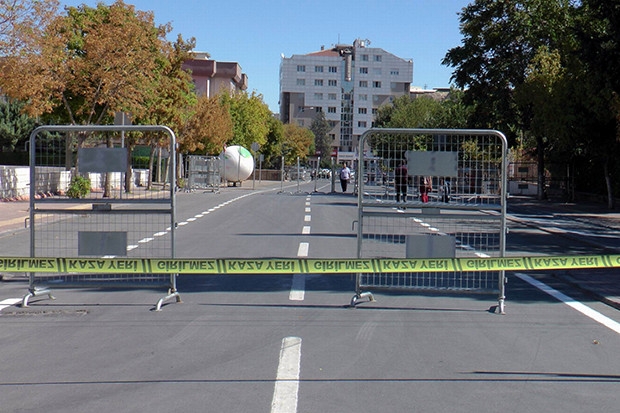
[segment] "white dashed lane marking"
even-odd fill
[[[297,337],[285,337],[282,341],[275,385],[272,402],[271,413],[292,413],[297,412],[301,353],[301,338]]]

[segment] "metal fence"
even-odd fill
[[[52,298],[52,289],[67,287],[166,288],[169,293],[157,302],[156,309],[160,309],[163,302],[171,297],[180,300],[176,287],[176,275],[134,274],[106,274],[99,271],[91,258],[175,258],[175,196],[174,185],[176,181],[175,152],[175,135],[169,128],[162,126],[42,126],[31,132],[30,144],[30,257],[53,257],[84,258],[83,265],[92,266],[92,273],[29,273],[29,293],[23,298],[23,306],[28,306],[29,298],[40,295],[47,295]],[[124,132],[158,135],[166,134],[170,141],[169,151],[171,162],[168,172],[170,184],[148,188],[136,181],[135,171],[131,167],[132,151],[135,146],[124,147]],[[54,181],[56,196],[40,198],[36,195],[42,185],[48,186]],[[81,192],[78,177],[87,183]]]
[[[221,183],[221,167],[222,162],[221,158],[214,156],[207,156],[189,155],[185,157],[187,182],[185,187],[186,191],[203,190],[210,190],[213,192],[219,192]]]
[[[506,217],[506,139],[500,132],[481,130],[383,129],[371,129],[360,137],[360,156],[357,167],[358,189],[357,258],[441,258],[464,257],[503,257],[505,253]],[[429,272],[409,273],[397,272],[360,274],[356,275],[356,291],[350,305],[354,305],[364,298],[373,299],[372,290],[386,290],[497,294],[499,311],[504,313],[504,271],[456,272],[438,272],[429,267]]]

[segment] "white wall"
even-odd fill
[[[0,199],[11,198],[30,195],[30,167],[22,166],[0,166]],[[35,192],[39,194],[44,193],[48,193],[57,194],[61,192],[65,193],[69,185],[71,177],[71,172],[67,171],[63,168],[49,167],[38,167],[36,170],[37,178],[36,176],[37,187]],[[141,169],[137,169],[133,171],[132,180],[135,185],[146,186],[148,178],[148,170]],[[102,174],[94,173],[90,173],[89,178],[92,184],[92,189],[103,187],[104,177]],[[112,187],[120,187],[122,177],[120,173],[112,173]]]

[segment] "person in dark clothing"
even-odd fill
[[[401,198],[403,202],[406,202],[407,195],[408,177],[408,172],[406,164],[403,162],[395,169],[394,182],[395,180],[396,202],[400,202]]]

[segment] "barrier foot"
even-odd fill
[[[505,312],[505,301],[504,299],[500,299],[498,303],[498,305],[497,310],[499,314],[503,315],[507,314]]]
[[[369,302],[373,302],[375,301],[374,296],[371,292],[363,292],[355,294],[352,298],[350,305],[351,307],[355,307],[357,303],[361,301],[363,299],[368,299]]]
[[[164,297],[159,300],[158,301],[155,308],[155,311],[161,311],[162,306],[164,302],[170,300],[170,299],[175,298],[177,303],[182,303],[182,301],[180,295],[178,291],[174,291],[168,290],[168,295]]]
[[[47,288],[42,289],[38,289],[34,288],[36,289],[31,289],[28,294],[26,294],[22,300],[21,307],[25,308],[28,307],[28,302],[30,298],[47,294],[49,299],[51,300],[55,300],[55,298],[52,294],[51,290]]]

